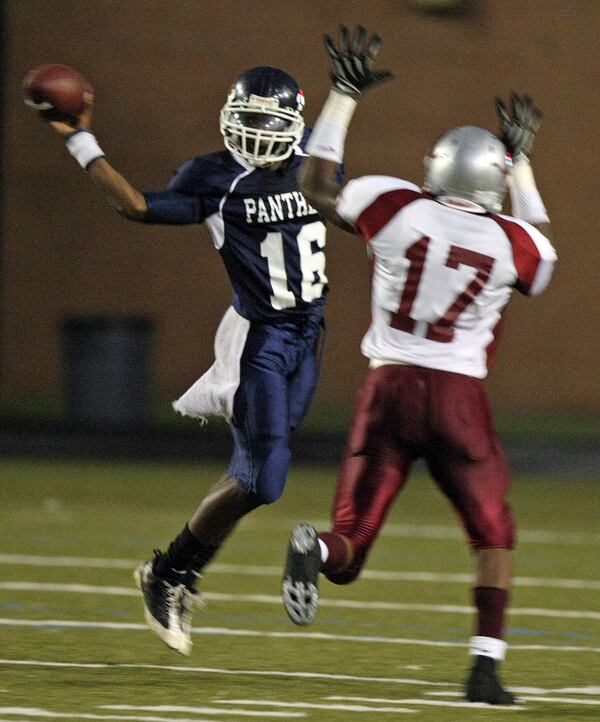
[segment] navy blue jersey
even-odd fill
[[[165,191],[144,193],[148,208],[146,222],[181,224],[206,222],[214,242],[222,257],[234,291],[233,305],[238,313],[252,321],[275,322],[320,313],[328,289],[325,271],[325,227],[323,217],[308,204],[298,187],[296,178],[308,132],[294,155],[276,171],[252,167],[226,150],[192,159],[180,166]]]

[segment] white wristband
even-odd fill
[[[308,142],[306,150],[310,155],[339,163],[343,161],[344,147],[347,130],[357,104],[354,99],[331,90],[316,123]]]
[[[549,218],[540,194],[537,188],[531,167],[527,158],[520,156],[515,160],[510,176],[510,193],[512,209],[514,216],[533,224],[548,223]]]
[[[356,100],[335,90],[332,89],[329,94],[319,116],[335,124],[343,125],[346,129],[349,125],[357,104]]]
[[[101,149],[95,137],[91,132],[84,130],[79,130],[72,134],[66,139],[65,144],[69,152],[77,161],[84,170],[87,170],[88,166],[95,160],[105,155]]]

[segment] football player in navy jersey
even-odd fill
[[[221,321],[215,341],[215,363],[173,406],[180,413],[200,418],[213,414],[228,418],[234,439],[234,452],[227,472],[204,499],[167,551],[139,565],[134,576],[143,595],[145,620],[158,637],[178,653],[191,654],[191,610],[201,602],[194,583],[240,519],[258,506],[275,502],[284,491],[290,460],[289,436],[305,417],[319,374],[319,342],[323,326],[323,307],[328,288],[325,273],[325,227],[323,217],[307,203],[298,187],[297,174],[308,135],[303,118],[304,96],[293,77],[274,67],[257,67],[244,72],[233,85],[219,118],[226,150],[190,159],[179,168],[164,191],[141,193],[109,164],[90,129],[92,97],[76,128],[54,120],[50,125],[65,138],[66,147],[118,211],[128,219],[148,223],[181,224],[206,223],[227,270],[233,289],[233,302]]]

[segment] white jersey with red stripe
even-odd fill
[[[362,353],[369,358],[438,369],[484,378],[491,363],[496,329],[514,288],[525,294],[535,295],[544,290],[551,278],[556,254],[548,239],[532,225],[507,215],[471,212],[439,203],[412,183],[388,176],[365,176],[349,182],[343,189],[336,203],[337,213],[355,228],[371,249],[373,265],[372,282],[372,320],[361,346]]]

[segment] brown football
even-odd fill
[[[45,64],[32,69],[25,77],[23,81],[23,88],[24,100],[27,105],[43,113],[49,117],[61,117],[76,118],[82,113],[86,106],[85,93],[93,94],[93,89],[90,83],[77,71],[70,66],[57,64]]]

